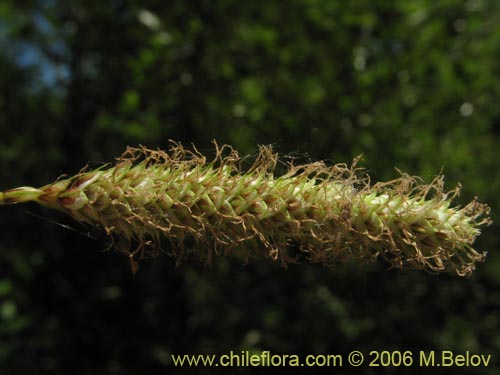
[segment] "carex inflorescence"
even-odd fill
[[[209,161],[194,148],[190,151],[175,142],[168,152],[141,148],[128,148],[113,166],[104,166],[95,170],[85,170],[70,178],[60,180],[40,188],[23,187],[0,192],[0,205],[32,201],[66,212],[78,221],[101,227],[112,237],[114,246],[129,255],[134,270],[138,260],[149,254],[157,254],[161,248],[175,255],[180,262],[193,252],[210,261],[214,254],[241,253],[245,258],[262,255],[279,260],[285,265],[301,257],[331,266],[340,261],[371,261],[380,256],[392,266],[403,269],[424,269],[432,272],[453,271],[460,275],[469,275],[474,269],[476,262],[484,260],[485,253],[475,250],[472,245],[482,226],[490,223],[488,206],[474,200],[463,207],[451,205],[460,188],[446,193],[442,176],[438,176],[429,184],[422,183],[420,179],[401,173],[400,177],[390,182],[371,184],[368,175],[354,163],[350,166],[339,164],[328,166],[321,162],[297,165],[288,162],[285,173],[277,174],[277,156],[270,147],[261,146],[258,156],[249,168],[243,168],[242,158],[229,146],[218,147],[215,143],[216,157]]]

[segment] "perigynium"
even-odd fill
[[[228,146],[216,149],[216,157],[209,161],[195,149],[189,151],[175,143],[168,152],[129,147],[114,165],[83,171],[74,176],[39,188],[23,187],[0,192],[0,205],[33,201],[65,212],[78,221],[103,228],[112,237],[114,246],[128,254],[135,271],[139,259],[148,254],[157,254],[161,248],[177,256],[179,262],[193,251],[210,261],[214,254],[241,253],[245,258],[261,255],[280,260],[284,265],[301,257],[330,266],[342,261],[371,261],[380,256],[392,266],[402,269],[422,269],[432,272],[453,271],[460,275],[468,275],[474,270],[476,262],[484,260],[485,253],[474,250],[472,245],[482,226],[490,223],[488,206],[474,200],[463,207],[451,205],[460,187],[450,192],[444,191],[443,176],[438,176],[429,184],[423,184],[420,179],[401,173],[400,177],[390,182],[371,184],[368,175],[354,163],[350,168],[345,163],[328,166],[321,162],[298,165],[288,164],[285,173],[276,174],[277,156],[270,148],[262,146],[254,164],[245,170],[236,151]]]

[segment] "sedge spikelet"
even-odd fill
[[[445,193],[442,175],[426,186],[417,178],[403,174],[391,182],[370,184],[369,176],[356,166],[357,159],[350,168],[344,164],[328,166],[320,162],[301,165],[289,164],[284,174],[276,175],[277,155],[268,147],[263,146],[251,168],[242,169],[242,159],[230,146],[216,147],[216,157],[209,161],[195,149],[190,151],[175,143],[168,152],[129,147],[114,165],[81,172],[74,176],[39,188],[24,187],[0,192],[0,205],[33,201],[65,212],[78,221],[101,227],[110,235],[115,245],[129,256],[134,270],[138,260],[148,254],[156,254],[163,245],[181,261],[192,249],[210,261],[214,254],[226,254],[237,251],[245,256],[264,255],[280,261],[285,265],[295,260],[290,254],[294,248],[309,260],[330,266],[343,261],[371,261],[380,256],[392,266],[402,269],[422,269],[432,272],[453,271],[460,275],[468,275],[474,270],[476,262],[484,260],[485,254],[474,249],[472,245],[482,226],[490,222],[489,207],[474,200],[463,207],[451,206],[460,189]]]

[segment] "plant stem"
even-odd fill
[[[41,189],[30,187],[20,187],[13,189],[7,190],[3,192],[0,192],[0,205],[4,205],[22,203],[33,201],[37,201],[40,196],[43,192]]]

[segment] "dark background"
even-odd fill
[[[254,154],[260,144],[273,144],[278,152],[308,160],[349,162],[360,153],[374,181],[396,178],[395,166],[428,182],[443,169],[449,189],[464,184],[459,203],[466,203],[475,195],[492,206],[493,220],[498,222],[500,177],[497,165],[500,153],[500,2],[494,0],[400,1],[238,1],[2,0],[0,6],[0,190],[23,185],[41,186],[84,166],[113,161],[129,144],[165,148],[170,138],[209,153],[212,139],[235,146],[241,155]],[[112,251],[109,240],[98,231],[92,232],[57,213],[33,205],[0,207],[0,373],[111,374],[163,373],[188,370],[171,368],[170,353],[226,353],[230,350],[266,350],[286,354],[347,353],[352,350],[449,350],[494,355],[490,367],[474,373],[498,374],[500,370],[500,265],[498,223],[486,228],[475,244],[490,253],[471,278],[387,269],[386,264],[340,265],[334,270],[305,263],[282,269],[278,263],[259,259],[244,265],[235,258],[218,258],[210,269],[194,259],[176,268],[174,259],[164,256],[142,262],[140,271],[133,276],[126,258]],[[416,365],[404,373],[422,373]],[[359,372],[376,373],[364,365]]]

